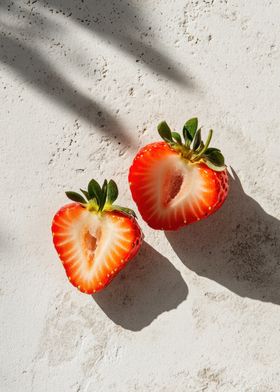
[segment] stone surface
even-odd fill
[[[280,50],[279,1],[227,0],[100,1],[94,0],[2,0],[0,4],[1,35],[0,40],[1,152],[0,291],[1,324],[0,331],[0,392],[128,392],[132,391],[187,392],[209,391],[280,392],[280,355],[279,152]],[[53,248],[50,227],[53,214],[66,202],[64,190],[82,188],[92,177],[101,180],[105,177],[118,179],[122,204],[134,207],[128,190],[127,173],[131,160],[139,147],[158,138],[155,128],[159,120],[166,119],[172,127],[180,129],[185,120],[198,115],[205,133],[211,126],[215,131],[213,143],[222,149],[233,170],[229,200],[215,216],[175,233],[154,232],[139,219],[147,240],[139,255],[107,289],[94,298],[81,294],[68,284],[62,267]]]

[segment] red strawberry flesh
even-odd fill
[[[70,282],[81,291],[90,294],[100,290],[106,286],[112,279],[133,257],[137,253],[142,241],[141,231],[135,219],[119,211],[103,211],[100,215],[99,213],[90,211],[77,203],[72,203],[61,208],[54,217],[52,225],[53,241],[56,249],[62,262]]]
[[[214,171],[203,163],[192,163],[183,158],[178,152],[173,149],[165,142],[157,142],[146,146],[139,151],[134,160],[129,173],[129,182],[133,198],[137,205],[140,213],[145,221],[154,229],[169,230],[175,230],[184,225],[194,222],[203,218],[216,211],[222,204],[227,194],[228,188],[228,179],[226,170],[220,171]]]

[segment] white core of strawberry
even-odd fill
[[[189,207],[196,214],[199,210],[199,204],[204,201],[206,202],[204,197],[208,190],[200,173],[200,168],[194,164],[187,164],[183,159],[178,156],[173,155],[163,160],[160,160],[154,164],[152,169],[146,182],[147,185],[143,188],[144,195],[150,202],[151,207],[150,216],[156,215],[164,218],[171,219],[173,214],[179,213],[185,215],[185,207],[187,203]]]
[[[120,255],[118,249],[122,248],[129,251],[129,240],[126,241],[125,236],[129,229],[124,228],[120,221],[111,219],[109,215],[101,215],[87,211],[85,208],[79,219],[75,221],[75,225],[69,225],[68,239],[75,245],[70,256],[73,261],[73,267],[78,266],[73,278],[76,274],[82,276],[86,280],[90,282],[92,278],[100,276],[100,281],[102,276],[102,268],[106,265],[109,270],[118,266],[118,259]],[[127,249],[124,247],[127,242]]]

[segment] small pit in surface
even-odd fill
[[[174,200],[180,191],[183,181],[183,175],[179,172],[175,172],[168,176],[167,177],[165,182],[164,191],[165,195],[164,196],[164,204],[167,205],[173,200]]]

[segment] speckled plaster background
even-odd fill
[[[0,392],[129,392],[133,391],[186,392],[280,392],[280,378],[279,123],[280,81],[280,4],[278,0],[141,0],[110,1],[86,0],[1,0],[0,5],[0,120],[1,138],[0,303],[1,312],[0,345]],[[157,139],[156,124],[164,118],[176,129],[180,129],[185,120],[197,115],[206,132],[211,126],[215,131],[213,144],[222,149],[232,170],[231,190],[227,202],[215,216],[174,233],[154,232],[140,220],[146,240],[139,255],[107,289],[93,298],[76,291],[68,282],[52,245],[50,225],[53,214],[66,202],[64,190],[81,188],[93,177],[99,180],[113,177],[119,182],[122,205],[134,207],[128,188],[127,173],[131,160],[140,146]]]

